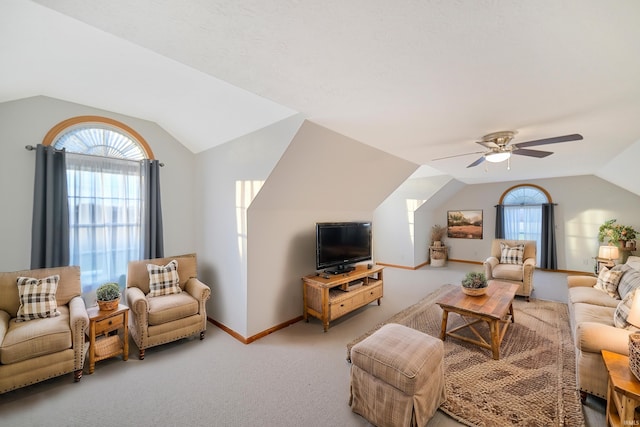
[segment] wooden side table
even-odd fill
[[[604,350],[602,350],[602,356],[609,375],[607,397],[606,420],[606,426],[635,426],[640,425],[640,418],[635,410],[640,404],[640,383],[634,376],[629,367],[629,357]]]
[[[91,307],[87,309],[90,324],[89,331],[89,339],[90,343],[89,352],[89,375],[94,372],[96,362],[105,359],[117,356],[122,355],[124,361],[128,360],[128,316],[129,308],[121,304],[115,310],[107,311],[102,311],[97,307]],[[119,329],[123,330],[122,340],[119,334]]]

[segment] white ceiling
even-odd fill
[[[5,66],[0,67],[0,102],[32,95],[46,95],[155,121],[196,153],[256,130],[297,113],[328,128],[423,166],[423,174],[447,174],[467,183],[472,183],[589,174],[600,175],[640,194],[636,176],[623,177],[618,172],[625,163],[637,170],[637,164],[624,152],[637,152],[640,142],[640,2],[633,0],[438,1],[396,0],[135,0],[4,0],[0,6],[0,48]],[[509,172],[503,164],[466,168],[478,154],[433,162],[432,158],[478,151],[483,148],[473,142],[485,134],[503,130],[518,130],[514,143],[580,132],[585,140],[543,147],[556,153],[542,160],[515,155]]]

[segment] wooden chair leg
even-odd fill
[[[585,404],[586,402],[587,396],[587,392],[583,391],[580,391],[580,399],[582,404]]]
[[[201,331],[200,334],[200,340],[203,340],[205,336],[205,331]]]
[[[144,360],[145,354],[145,349],[140,349],[139,352],[139,360]]]
[[[79,382],[82,377],[83,373],[83,370],[81,369],[79,370],[74,371],[74,382]]]

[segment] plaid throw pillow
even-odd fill
[[[618,292],[618,286],[623,273],[622,271],[614,270],[610,270],[604,267],[600,271],[594,288],[598,289],[606,293],[613,298],[620,299],[620,296]],[[629,292],[627,295],[631,294],[633,292]]]
[[[178,264],[177,260],[171,260],[166,266],[162,266],[151,264],[147,264],[147,269],[149,273],[150,283],[150,291],[149,296],[153,297],[180,293],[181,289],[179,285],[179,278],[177,270]]]
[[[20,302],[20,306],[17,313],[17,321],[21,322],[41,318],[55,317],[61,315],[57,308],[56,293],[59,280],[59,275],[54,275],[41,279],[25,277],[18,277],[17,280]]]
[[[523,264],[524,244],[520,244],[512,247],[501,241],[501,257],[500,264]]]

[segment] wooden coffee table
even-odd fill
[[[489,284],[486,295],[480,296],[469,296],[463,293],[461,286],[442,296],[436,303],[443,309],[443,314],[440,338],[444,341],[448,336],[468,342],[492,350],[493,359],[499,360],[499,348],[509,324],[514,322],[514,316],[512,303],[519,285],[493,281]],[[464,319],[465,324],[447,331],[447,325],[449,312],[457,313]],[[490,332],[489,343],[474,326],[481,322],[487,322]],[[469,328],[472,332],[476,339],[455,333],[464,328]]]

